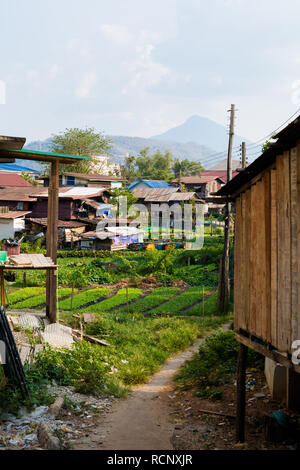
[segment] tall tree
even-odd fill
[[[90,160],[79,160],[78,163],[67,165],[69,164],[62,165],[62,171],[69,171],[81,173],[90,173],[97,162],[94,156],[103,154],[107,154],[111,146],[111,142],[103,136],[103,134],[95,132],[95,128],[87,128],[83,129],[77,128],[67,128],[64,132],[52,136],[52,141],[51,150],[55,153],[59,153],[73,155],[87,156],[91,157]]]

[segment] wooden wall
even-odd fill
[[[300,146],[277,156],[276,163],[252,180],[236,198],[235,270],[235,329],[243,330],[265,341],[280,351],[291,353],[291,344],[296,339],[300,339],[300,297],[299,292],[300,236]]]

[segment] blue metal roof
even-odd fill
[[[5,171],[14,172],[12,171],[19,172],[32,172],[39,173],[39,171],[26,167],[20,165],[9,163],[8,164],[0,163],[0,171]]]
[[[150,188],[165,188],[169,187],[169,184],[167,182],[159,180],[137,180],[139,181],[135,181],[128,186],[129,191],[130,190],[133,189],[136,185],[140,183],[144,183],[146,185]]]

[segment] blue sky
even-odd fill
[[[300,43],[299,28],[300,4],[298,0],[251,0],[150,0],[84,0],[2,0],[0,10],[1,23],[0,38],[0,97],[5,83],[5,104],[0,104],[0,134],[25,136],[30,140],[43,139],[68,127],[92,126],[104,133],[148,137],[163,132],[195,114],[208,117],[222,124],[227,124],[229,104],[235,103],[238,109],[236,127],[237,133],[255,141],[273,130],[300,107]]]

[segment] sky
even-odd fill
[[[228,123],[228,110],[232,102],[237,106],[236,132],[250,140],[256,141],[276,128],[300,108],[300,41],[299,28],[300,6],[299,0],[193,0],[42,0],[0,0],[0,135],[26,136],[27,142],[45,138],[71,127],[92,127],[106,134],[150,137],[182,123],[192,115],[198,114],[224,125]]]

